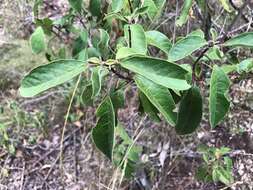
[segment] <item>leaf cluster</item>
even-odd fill
[[[204,82],[209,88],[209,107],[210,125],[213,129],[223,120],[229,110],[230,104],[228,93],[231,82],[228,74],[236,72],[240,74],[250,72],[253,67],[252,59],[243,59],[228,65],[223,63],[230,61],[230,54],[228,50],[253,47],[253,32],[240,33],[230,38],[225,38],[223,34],[219,36],[216,28],[210,28],[212,39],[207,39],[205,33],[201,29],[195,30],[183,36],[177,36],[175,44],[172,36],[168,36],[160,31],[150,27],[155,20],[160,17],[166,4],[166,0],[113,0],[109,3],[101,0],[93,0],[88,3],[81,0],[69,0],[70,9],[68,13],[56,21],[49,18],[35,20],[37,27],[30,39],[32,50],[35,54],[44,53],[49,60],[48,64],[39,66],[26,75],[21,83],[20,94],[24,97],[33,97],[51,88],[64,83],[80,75],[88,81],[83,89],[82,98],[84,104],[93,105],[94,100],[101,102],[96,111],[97,123],[92,132],[93,140],[97,148],[119,167],[124,168],[132,168],[138,161],[137,157],[140,152],[119,122],[117,116],[117,110],[124,106],[124,91],[129,86],[137,86],[139,98],[140,112],[144,113],[157,123],[165,118],[169,125],[175,127],[175,131],[180,135],[190,134],[197,130],[202,119],[203,111],[203,88],[199,83],[204,72],[211,72],[211,77],[204,76]],[[64,34],[69,33],[75,37],[70,48],[71,56],[66,53],[67,45],[56,52],[48,45],[54,36],[60,36],[55,32],[56,28]],[[176,23],[179,26],[183,26],[189,18],[193,5],[198,6],[202,12],[206,11],[203,1],[186,0]],[[108,87],[107,81],[113,73],[118,77],[118,82]],[[34,14],[38,16],[39,6],[43,1],[35,1]],[[230,11],[225,1],[219,1],[223,5],[225,10]],[[75,20],[79,20],[82,25],[75,25]],[[117,144],[117,138],[122,138],[121,143]],[[212,177],[221,180],[218,174]],[[153,53],[153,48],[157,50],[158,54]]]

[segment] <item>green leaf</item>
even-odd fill
[[[189,84],[190,82],[191,84],[192,78],[192,66],[189,64],[180,64],[180,68],[181,67],[186,70],[188,71],[188,72],[185,77]]]
[[[135,55],[141,55],[133,49],[131,48],[126,47],[122,47],[120,48],[119,49],[116,54],[116,59],[119,59],[117,60],[129,57]]]
[[[109,46],[109,41],[110,37],[108,33],[103,29],[101,29],[99,30],[100,34],[100,39],[98,43],[98,48],[102,56],[106,59],[107,59],[109,50],[108,48]]]
[[[42,27],[38,27],[31,36],[30,41],[30,42],[32,49],[33,53],[38,54],[42,52],[46,49],[45,39],[45,35],[43,30]]]
[[[237,65],[235,64],[231,65],[222,65],[221,68],[224,72],[224,73],[228,74],[237,70]]]
[[[99,118],[96,125],[97,126],[92,129],[92,137],[93,141],[98,149],[102,152],[112,161],[113,159],[113,153],[115,137],[115,115],[113,105],[111,100],[109,96],[103,100],[103,101],[98,108],[96,112],[97,117],[99,117]]]
[[[249,72],[253,70],[253,58],[249,58],[249,59],[244,60],[237,65],[237,72],[240,74],[244,72],[248,73]]]
[[[166,2],[166,0],[154,0],[155,5],[160,9],[161,9],[165,6]]]
[[[224,43],[224,46],[239,46],[253,48],[253,32],[245,32],[247,33],[243,33],[236,36],[229,40]]]
[[[181,93],[180,92],[180,91],[169,89],[170,92],[172,96],[175,103],[176,104],[177,104],[181,101],[182,97]]]
[[[222,156],[229,153],[231,150],[230,148],[226,147],[222,147],[218,149],[217,148],[215,152],[216,156],[217,154]]]
[[[173,61],[172,62],[180,60],[192,54],[193,52],[206,45],[207,43],[202,37],[189,35],[184,38],[180,40],[173,46],[172,47],[169,52],[168,57],[169,57],[169,61]]]
[[[98,96],[101,90],[102,85],[102,81],[107,74],[108,74],[108,70],[104,69],[104,68],[99,66],[99,67],[92,68],[92,72],[91,76],[92,86],[93,91],[92,92],[92,97]]]
[[[218,182],[219,180],[219,175],[218,168],[214,168],[212,172],[212,178],[214,182]]]
[[[119,37],[116,41],[116,50],[118,50],[123,47],[127,47],[128,45],[125,37]]]
[[[145,34],[144,30],[141,25],[137,24],[132,24],[134,25],[127,25],[125,28],[125,35],[129,43],[129,47],[131,48],[138,53],[145,55],[147,51],[147,43]]]
[[[148,7],[148,16],[150,20],[153,20],[155,17],[158,11],[157,7],[153,0],[144,0],[144,2],[143,6]]]
[[[204,59],[205,60],[210,60],[210,59],[214,61],[218,61],[222,60],[223,55],[224,55],[223,53],[218,46],[214,45],[216,46],[214,46],[207,51],[207,53],[206,53],[208,58]]]
[[[125,95],[124,90],[120,88],[121,89],[114,90],[116,91],[111,92],[111,98],[113,105],[115,109],[115,112],[119,109],[124,107],[125,105]]]
[[[102,3],[101,0],[90,0],[90,4],[89,5],[90,11],[92,15],[98,17],[98,19],[101,15],[101,7]]]
[[[22,81],[20,89],[19,89],[21,96],[26,97],[32,97],[48,89],[61,84],[73,78],[86,70],[87,66],[86,62],[83,62],[75,60],[58,60],[48,64],[40,66],[34,69],[27,75],[26,75]]]
[[[223,7],[227,12],[232,12],[231,8],[230,10],[229,1],[227,0],[219,0]]]
[[[139,8],[135,9],[132,15],[134,15],[131,17],[139,17],[137,16],[142,15],[148,12],[148,7],[144,7],[146,6]]]
[[[125,4],[126,0],[112,0],[112,5],[111,3],[112,9],[113,12],[118,12],[122,10]]]
[[[203,39],[204,39],[205,35],[203,31],[200,29],[196,29],[198,30],[195,30],[188,34],[188,36],[197,36],[202,38]]]
[[[160,122],[161,121],[158,115],[159,111],[156,108],[149,100],[145,95],[145,94],[140,91],[139,93],[140,103],[140,107],[144,110],[142,110],[143,112],[148,114],[151,119],[156,122]]]
[[[175,104],[172,96],[167,88],[159,85],[144,77],[139,75],[136,75],[134,79],[138,87],[145,95],[149,100],[161,113],[164,116],[168,123],[174,126],[176,121],[176,114],[173,110],[175,109]]]
[[[80,34],[80,36],[75,40],[73,45],[72,56],[74,57],[76,56],[87,47],[88,36],[88,32],[85,30],[86,31],[81,31]]]
[[[129,143],[128,149],[128,153],[127,156],[128,162],[131,161],[130,164],[131,162],[131,166],[132,164],[134,168],[130,169],[132,170],[131,173],[132,174],[136,168],[135,165],[138,164],[139,160],[139,156],[142,150],[143,149],[139,146],[135,145],[134,144],[133,140],[130,145]],[[127,171],[128,174],[124,174],[128,176],[129,176],[129,171],[128,173]],[[133,147],[132,145],[133,143]]]
[[[250,58],[246,59],[242,61],[238,64],[228,65],[222,65],[221,67],[223,71],[227,74],[228,74],[235,71],[240,74],[245,73],[251,72],[253,69],[253,58]]]
[[[37,27],[41,26],[43,30],[46,35],[51,35],[52,32],[53,22],[50,18],[45,18],[43,19],[36,19],[35,22]]]
[[[228,171],[222,167],[221,166],[216,168],[213,171],[212,176],[214,181],[219,181],[227,185],[231,185],[229,184],[233,183],[233,177],[231,173],[232,173],[232,171]]]
[[[213,129],[225,116],[229,109],[230,105],[230,103],[227,97],[227,93],[230,85],[230,81],[229,79],[222,69],[215,65],[212,72],[211,78],[210,89],[209,104],[210,118],[210,122]]]
[[[155,58],[148,57],[134,56],[136,57],[132,57],[124,59],[120,62],[121,66],[131,71],[141,75],[151,80],[156,83],[168,88],[179,90],[186,90],[190,88],[190,86],[185,79],[185,75],[189,72],[178,65],[168,62],[164,60]]]
[[[187,21],[189,16],[189,12],[192,6],[193,2],[193,0],[185,0],[184,3],[182,10],[182,11],[179,18],[177,19],[176,24],[177,26],[181,26],[185,24]]]
[[[99,51],[95,48],[93,47],[91,47],[87,49],[88,53],[88,56],[89,58],[94,57],[101,57],[101,55]]]
[[[62,27],[64,27],[69,30],[72,28],[72,25],[74,21],[73,17],[74,19],[74,13],[73,15],[72,11],[69,11],[69,13],[63,16],[58,19],[54,20],[53,23],[54,25],[58,25]]]
[[[119,167],[121,167],[121,168],[125,178],[126,176],[127,178],[132,177],[137,167],[136,168],[137,165],[140,161],[139,157],[142,150],[142,148],[134,144],[133,140],[130,138],[123,126],[119,123],[116,128],[116,135],[118,140],[119,138],[119,143],[116,144],[114,150],[114,164]],[[124,163],[123,160],[123,159],[126,159]]]
[[[43,0],[34,0],[33,11],[35,19],[37,16],[38,18],[39,12],[39,7],[43,4]]]
[[[117,19],[124,22],[125,23],[129,22],[128,21],[123,15],[119,13],[112,12],[107,14],[106,14],[104,18],[104,20]]]
[[[154,46],[160,49],[166,53],[167,54],[169,53],[169,49],[170,50],[172,45],[170,41],[163,33],[156,31],[149,31],[145,33],[147,39],[147,43],[150,45]]]
[[[82,8],[83,0],[68,0],[71,7],[78,12],[81,12]]]
[[[205,10],[206,0],[196,0],[197,5],[198,5],[202,12],[203,11]]]
[[[225,156],[224,159],[225,166],[227,171],[229,171],[229,169],[232,173],[233,164],[232,159],[227,156]],[[231,151],[230,149],[229,151]]]
[[[66,49],[67,48],[63,47],[59,49],[58,54],[58,58],[61,59],[66,59]]]
[[[92,86],[93,85],[89,84],[87,85],[86,85],[81,95],[81,99],[82,103],[83,104],[87,106],[88,106],[92,105],[93,101],[92,96],[93,88],[92,90]]]
[[[212,182],[212,176],[209,174],[210,170],[208,167],[208,165],[203,165],[199,167],[198,166],[196,173],[196,178],[199,180],[203,181],[207,183]]]
[[[165,6],[166,1],[164,0],[144,0],[143,6],[146,7],[148,7],[148,13],[147,11],[148,17],[151,21],[153,21],[159,17],[160,17],[162,11]]]
[[[119,136],[124,142],[124,144],[128,144],[128,145],[132,144],[133,141],[132,140],[129,136],[125,129],[124,128],[121,123],[119,123],[116,128],[116,132],[117,136]]]
[[[210,31],[211,36],[213,41],[216,41],[219,35],[217,30],[213,28],[211,28]]]
[[[199,88],[195,86],[192,87],[192,88],[187,91],[180,103],[177,121],[177,123],[175,127],[177,133],[181,135],[189,134],[195,131],[199,125],[201,121],[202,117],[202,96],[201,96]]]
[[[163,12],[163,8],[164,9],[167,2],[166,0],[153,0],[157,8],[157,10],[156,17],[154,18],[159,18],[160,17],[162,12]]]
[[[79,53],[77,57],[77,60],[82,61],[87,61],[88,59],[88,50],[86,49],[84,49],[80,52]]]

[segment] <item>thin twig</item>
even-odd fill
[[[132,139],[133,141],[129,147],[128,147],[126,152],[118,167],[117,168],[117,169],[121,168],[123,164],[126,164],[128,156],[131,150],[137,141],[143,133],[145,129],[146,128],[142,128],[139,132],[139,130],[143,125],[146,119],[147,119],[147,115],[144,115],[146,116],[142,118],[139,124],[136,129]],[[122,172],[118,187],[118,189],[119,189],[122,183],[123,178],[124,176],[124,172]]]
[[[207,47],[203,49],[203,50],[200,54],[196,60],[193,64],[192,69],[192,80],[194,83],[196,79],[195,74],[196,67],[198,62],[203,58],[205,54],[209,49],[212,45],[208,45]]]
[[[75,177],[75,182],[77,182],[78,172],[77,161],[78,161],[76,144],[76,131],[73,136],[74,146],[74,156],[73,160],[74,158],[74,163]]]
[[[241,26],[240,27],[228,32],[223,31],[219,34],[223,34],[221,36],[217,38],[216,42],[214,43],[211,41],[209,41],[207,46],[202,50],[200,54],[196,60],[193,64],[193,72],[192,74],[193,78],[193,82],[195,79],[195,71],[194,73],[197,64],[204,56],[207,51],[212,47],[215,45],[217,45],[223,43],[223,41],[227,38],[229,38],[233,36],[234,34],[243,29],[246,27],[248,28],[249,27],[249,23],[246,24]],[[234,23],[230,24],[233,25],[233,24]]]
[[[168,15],[167,18],[160,23],[156,26],[155,26],[154,30],[158,30],[161,26],[165,24],[174,17],[176,17],[176,15],[174,14],[170,14],[172,15]],[[148,28],[153,29],[151,27]]]
[[[42,189],[44,186],[47,182],[47,180],[54,168],[60,158],[60,154],[59,154],[53,163],[51,168],[49,170],[47,174],[43,180]]]
[[[238,13],[235,17],[230,25],[228,26],[227,31],[233,30],[232,29],[236,23],[239,18],[242,17],[243,17],[243,9],[248,5],[249,1],[250,0],[246,0],[243,5],[239,8],[237,9]],[[247,21],[245,22],[250,22],[246,19]],[[231,0],[232,4],[233,4],[233,3]]]
[[[175,42],[176,38],[176,34],[177,28],[176,23],[178,15],[178,13],[179,5],[178,0],[176,0],[176,13],[174,23],[173,36],[172,40],[173,38],[173,45]]]
[[[129,77],[126,77],[124,76],[115,69],[111,67],[111,71],[117,76],[122,79],[126,80],[130,82],[134,80],[133,79]]]
[[[53,149],[45,154],[41,157],[33,164],[33,168],[40,162],[50,155],[51,154],[57,150],[59,149],[57,148],[61,145],[60,144],[56,146],[57,147]],[[80,129],[81,128],[78,128],[76,129],[70,134],[64,138],[64,142],[66,141],[71,137],[72,137],[73,134],[78,132]],[[37,170],[32,170],[27,173],[29,174],[34,172]]]
[[[58,154],[58,155],[54,161],[51,165],[52,165],[47,174],[43,180],[42,187],[43,188],[46,183],[47,185],[47,180],[53,170],[60,158],[60,154]],[[76,129],[70,134],[64,138],[64,142],[67,140],[71,137],[72,137],[72,135],[76,133],[81,129],[79,128]],[[29,172],[29,174],[34,172],[37,170],[33,170]],[[63,149],[67,148],[68,147],[64,146]],[[59,144],[57,147],[60,146]],[[49,155],[48,153],[47,156]],[[44,158],[43,156],[42,158]],[[41,159],[40,160],[41,162]]]
[[[240,184],[244,184],[244,182],[242,181],[238,181],[234,183],[233,184],[223,188],[222,188],[218,190],[222,190],[231,189],[231,188],[236,186]]]
[[[128,30],[129,40],[129,45],[128,43],[130,49],[131,47],[132,49],[132,37],[131,30],[130,26],[128,26]]]
[[[31,104],[37,103],[46,99],[53,95],[59,93],[60,93],[64,92],[59,90],[57,91],[50,92],[44,95],[34,99],[32,99],[25,101],[19,105],[21,106],[19,107],[23,107]]]
[[[229,1],[231,5],[236,11],[240,11],[241,7],[237,7],[234,3],[233,0],[229,0]],[[242,13],[242,15],[241,15],[243,19],[246,23],[249,23],[249,19]],[[253,24],[250,26],[253,27]]]
[[[47,182],[38,172],[34,174],[36,175],[41,179],[39,180],[43,181],[41,187],[41,189],[44,189],[44,185],[46,185],[47,189],[52,189],[52,188],[48,182]]]
[[[24,178],[25,174],[25,161],[23,161],[23,167],[22,172],[21,181],[20,190],[23,190],[24,180],[25,176]]]
[[[65,119],[62,132],[60,146],[60,154],[59,152],[60,160],[60,168],[62,175],[63,173],[63,149],[64,139],[66,127],[68,120],[68,116],[69,116],[72,105],[77,89],[81,79],[82,74],[80,74],[77,81],[74,89],[72,95],[68,108],[65,118]]]

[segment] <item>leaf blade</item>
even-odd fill
[[[96,114],[99,118],[96,125],[97,126],[92,129],[92,138],[94,143],[99,150],[103,153],[111,160],[113,160],[113,153],[115,137],[115,115],[113,105],[110,97],[108,96],[102,102],[97,110]]]
[[[68,0],[71,7],[78,12],[81,12],[82,8],[82,6],[83,0]]]
[[[150,20],[153,20],[155,17],[158,11],[158,9],[154,1],[152,0],[145,0],[143,6],[149,7],[148,8],[148,16]]]
[[[101,67],[96,67],[92,69],[91,79],[92,85],[92,97],[98,96],[101,90],[102,86],[102,81],[106,74],[107,76],[108,72],[108,71]]]
[[[173,46],[172,47],[169,52],[168,57],[169,57],[169,61],[173,61],[172,62],[180,60],[192,54],[193,52],[206,45],[207,43],[204,39],[198,36],[194,36],[190,35],[180,40]]]
[[[26,97],[32,97],[48,89],[61,84],[73,78],[84,71],[85,71],[87,66],[85,62],[74,60],[58,60],[45,65],[40,66],[32,70],[29,74],[25,76],[21,83],[21,86],[19,90],[21,96]]]
[[[148,31],[144,34],[146,34],[146,36],[148,44],[156,47],[160,49],[166,53],[167,54],[168,54],[172,46],[171,42],[170,41],[163,33],[156,31]]]
[[[136,57],[132,57],[124,59],[120,62],[121,66],[131,71],[148,78],[154,82],[165,87],[173,89],[182,90],[186,90],[190,88],[190,86],[185,79],[185,75],[187,74],[187,71],[181,67],[177,65],[164,60],[149,57],[135,56]]]
[[[185,0],[184,3],[182,10],[182,11],[179,18],[177,19],[176,24],[176,25],[181,27],[183,25],[187,22],[189,16],[189,12],[192,6],[193,2],[193,0]]]
[[[198,87],[194,86],[192,88],[187,91],[180,104],[179,109],[177,121],[177,123],[175,127],[177,133],[181,135],[189,134],[195,131],[196,129],[199,125],[201,121],[202,117],[202,98]]]
[[[227,76],[222,69],[215,65],[211,76],[210,91],[209,101],[210,121],[211,127],[214,128],[225,116],[228,111],[230,106],[230,101],[229,103],[227,96],[226,98],[226,94],[229,88],[230,82],[229,78]]]
[[[125,4],[125,0],[112,0],[112,6],[111,4],[112,8],[112,11],[116,13],[122,10]]]
[[[176,113],[172,111],[175,109],[175,104],[172,96],[167,88],[159,85],[144,77],[139,75],[138,75],[134,77],[135,82],[140,90],[142,91],[149,100],[161,113],[165,118],[168,123],[174,126],[176,121]]]
[[[45,39],[45,35],[42,27],[41,26],[37,28],[31,36],[30,41],[30,42],[32,49],[33,53],[38,54],[42,52],[46,49]]]
[[[89,8],[92,15],[98,17],[98,19],[101,15],[101,2],[102,4],[101,0],[90,0],[89,3],[90,1]]]
[[[253,48],[253,32],[248,32],[240,34],[233,38],[229,40],[224,43],[224,46],[237,46],[248,47]]]
[[[147,42],[145,34],[143,27],[139,24],[131,24],[133,25],[129,25],[125,26],[125,35],[129,43],[129,47],[133,49],[134,49],[135,52],[145,55],[147,51]]]
[[[151,119],[156,122],[160,122],[161,121],[158,115],[159,112],[154,105],[153,105],[142,91],[139,91],[139,95],[140,105],[141,106],[143,110],[141,111],[146,113],[147,113],[147,114],[150,118]]]

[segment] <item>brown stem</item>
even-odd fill
[[[129,77],[127,77],[118,72],[116,69],[112,68],[111,67],[111,71],[117,76],[122,79],[126,80],[130,82],[134,80],[133,79]]]
[[[235,9],[239,12],[238,13],[235,17],[230,25],[228,26],[227,31],[233,30],[232,29],[235,24],[236,24],[237,20],[241,17],[243,17],[243,9],[248,5],[249,1],[250,0],[246,0],[244,4],[239,8],[237,8]],[[232,2],[232,5],[231,3],[232,7],[234,5],[235,6],[231,0],[230,3]],[[248,23],[248,20],[247,21]]]
[[[132,37],[131,30],[130,26],[128,26],[128,30],[129,38],[129,48],[132,48]]]

